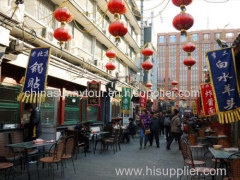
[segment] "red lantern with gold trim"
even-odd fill
[[[184,11],[187,9],[184,7],[189,5],[194,1],[192,0],[172,0],[172,2],[174,5],[179,7]]]
[[[190,57],[189,57],[187,58],[183,61],[183,63],[184,65],[189,67],[187,68],[190,70],[191,70],[191,66],[195,65],[196,64],[196,60]]]
[[[112,71],[116,69],[116,67],[112,62],[108,62],[105,67],[106,67],[107,70]]]
[[[115,51],[111,49],[112,50],[108,50],[106,53],[106,56],[110,59],[116,58],[117,56],[116,52]]]
[[[173,25],[177,30],[181,31],[181,35],[182,35],[186,36],[187,34],[186,30],[190,29],[193,25],[194,24],[194,20],[192,16],[189,14],[182,11],[181,13],[176,16],[175,17],[173,20]]]
[[[146,60],[146,61],[142,63],[142,68],[146,70],[147,73],[150,69],[154,68],[153,67],[153,64],[148,60]]]
[[[116,38],[116,42],[119,42],[120,41],[120,37],[122,37],[126,35],[128,31],[127,27],[123,22],[119,21],[114,21],[116,22],[111,23],[108,29],[110,34]]]
[[[119,17],[119,13],[121,15],[125,14],[127,10],[125,5],[124,0],[110,0],[108,3],[108,11],[113,14],[114,14],[117,19]]]
[[[178,85],[178,81],[175,80],[170,83],[174,86]]]
[[[60,22],[63,23],[68,23],[72,21],[73,20],[72,13],[65,7],[61,7],[63,8],[59,8],[55,10],[54,15],[55,19]]]
[[[53,33],[55,39],[56,39],[61,43],[59,44],[63,44],[63,42],[70,41],[72,37],[68,30],[69,29],[64,28],[60,27],[62,28],[58,28],[54,31],[54,35]]]
[[[188,53],[188,56],[190,56],[192,52],[196,49],[196,46],[192,43],[188,42],[190,43],[188,43],[183,46],[183,50]]]
[[[151,88],[152,86],[152,84],[151,83],[147,83],[146,86],[147,88]]]
[[[178,88],[176,87],[174,87],[170,90],[174,92],[178,92]]]
[[[142,54],[147,57],[151,56],[155,53],[154,52],[151,48],[146,48],[142,50]]]

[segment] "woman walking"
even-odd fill
[[[144,148],[146,148],[146,145],[148,141],[149,137],[148,137],[150,133],[150,127],[151,121],[150,117],[145,109],[144,111],[143,109],[142,114],[140,117],[140,129],[141,127],[140,132],[140,149],[139,147],[140,151],[142,148],[143,138],[144,140]]]

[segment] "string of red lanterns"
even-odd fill
[[[58,40],[60,45],[61,47],[63,43],[71,40],[72,38],[72,36],[70,32],[65,28],[66,24],[72,21],[73,19],[72,13],[65,7],[61,7],[61,8],[56,9],[54,13],[54,17],[57,21],[61,22],[61,27],[58,28],[54,30],[54,38]]]
[[[127,10],[125,5],[124,0],[110,0],[108,3],[108,11],[114,15],[115,20],[116,21],[110,24],[108,29],[110,34],[115,37],[115,40],[117,43],[120,42],[120,37],[122,37],[126,35],[128,31],[127,26],[123,23],[125,22],[120,21],[120,15],[121,15],[125,14]]]
[[[117,56],[116,52],[112,49],[111,49],[107,51],[106,54],[106,55],[109,59],[110,60],[105,66],[107,70],[112,71],[116,69],[116,66],[113,64],[112,59],[117,57]]]
[[[145,57],[146,55],[147,60],[142,63],[142,68],[145,69],[146,72],[148,73],[149,70],[153,68],[153,63],[151,63],[149,57],[153,55],[154,53],[154,51],[150,48],[149,47],[144,49],[143,48],[142,53]]]
[[[196,60],[191,57],[191,54],[194,50],[195,52],[196,47],[193,43],[189,42],[187,43],[183,46],[183,50],[188,53],[188,56],[185,60],[184,58],[183,64],[188,67],[189,70],[191,70],[191,67],[196,64]]]

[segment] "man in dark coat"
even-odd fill
[[[133,118],[129,118],[129,126],[128,124],[127,129],[124,133],[123,131],[123,134],[121,142],[124,142],[125,139],[127,139],[127,143],[129,143],[130,142],[129,135],[135,135],[137,130],[137,126],[133,120]]]
[[[156,113],[155,112],[151,112],[152,116],[151,120],[152,122],[150,129],[151,129],[150,140],[150,146],[152,146],[153,141],[154,137],[155,137],[157,148],[159,148],[160,147],[159,138],[160,122],[159,118],[158,118]]]
[[[41,125],[40,112],[38,108],[29,103],[26,103],[24,107],[25,111],[31,113],[29,123],[25,124],[24,123],[24,128],[27,128],[28,130],[28,134],[26,138],[25,137],[25,141],[31,141],[37,139],[41,135],[42,131]]]

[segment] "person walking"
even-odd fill
[[[155,112],[151,112],[152,116],[151,121],[151,126],[150,130],[151,128],[150,141],[150,146],[152,146],[153,141],[154,137],[155,137],[157,148],[160,148],[159,137],[160,121],[158,117],[157,118],[157,113]]]
[[[150,130],[151,120],[146,110],[144,110],[143,109],[142,114],[140,117],[140,129],[141,127],[140,132],[140,149],[139,147],[140,151],[142,148],[143,138],[144,140],[144,147],[145,149],[149,138]]]
[[[160,135],[164,135],[164,116],[162,112],[159,112],[159,118],[158,116],[160,124],[159,130],[160,128]]]
[[[180,143],[182,134],[181,125],[180,113],[179,112],[177,109],[174,109],[174,116],[171,120],[170,127],[171,125],[171,131],[170,135],[169,140],[167,143],[167,150],[171,150],[170,149],[171,144],[174,139],[177,139],[179,146],[179,150],[181,150],[181,146]]]
[[[170,127],[171,117],[171,113],[172,112],[168,111],[164,118],[164,126],[165,130],[166,140],[169,141],[169,137],[171,128]]]

